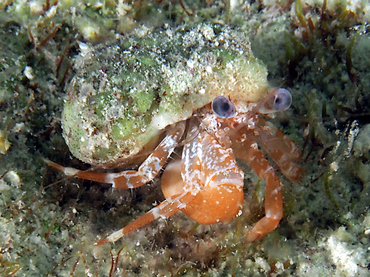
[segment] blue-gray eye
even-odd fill
[[[283,88],[278,88],[275,93],[274,108],[277,111],[283,111],[287,109],[291,106],[292,101],[292,97],[290,92],[287,90]]]
[[[223,96],[216,96],[212,102],[212,109],[216,115],[222,118],[227,118],[232,117],[235,113],[235,107],[232,103],[227,97]]]

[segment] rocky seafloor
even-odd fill
[[[370,25],[370,6],[367,1],[323,0],[277,1],[144,1],[137,2],[109,1],[35,1],[8,0],[0,3],[0,270],[0,276],[295,276],[370,276],[370,217],[369,210],[370,176],[370,75]],[[168,219],[157,220],[114,243],[98,247],[92,246],[97,239],[122,227],[163,200],[158,178],[146,186],[133,190],[114,190],[106,185],[66,177],[46,165],[42,158],[47,158],[64,165],[85,169],[91,168],[73,157],[63,139],[61,121],[67,85],[75,73],[76,58],[82,51],[81,44],[92,48],[122,35],[164,28],[175,28],[182,24],[203,24],[217,24],[240,30],[248,35],[254,55],[266,64],[270,86],[282,86],[290,90],[293,97],[292,107],[272,120],[301,150],[302,180],[294,183],[281,176],[284,200],[284,216],[277,229],[258,242],[248,243],[243,240],[249,229],[263,214],[263,183],[246,167],[245,201],[242,214],[229,224],[199,225],[180,213]]]

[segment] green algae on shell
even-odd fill
[[[74,68],[76,72],[69,87],[62,116],[63,136],[73,155],[81,160],[90,164],[104,164],[131,157],[138,153],[147,145],[156,140],[167,126],[191,117],[194,111],[211,102],[216,95],[227,95],[232,100],[238,100],[256,102],[264,96],[267,90],[267,71],[265,66],[253,56],[249,41],[244,32],[233,30],[225,27],[202,24],[195,27],[182,26],[175,29],[167,28],[154,32],[147,30],[136,31],[136,34],[118,37],[112,42],[94,46],[81,45],[81,53],[76,59]]]

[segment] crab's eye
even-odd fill
[[[279,88],[271,91],[264,99],[260,101],[256,107],[256,111],[260,112],[261,113],[272,113],[277,112],[284,111],[289,108],[292,102],[292,98],[291,93],[287,90],[283,88]]]
[[[278,88],[280,89],[276,90],[275,95],[274,105],[273,105],[276,111],[283,111],[289,108],[292,102],[292,98],[291,93],[287,90],[283,88]]]
[[[216,115],[222,118],[227,118],[232,117],[235,113],[235,107],[232,103],[227,97],[223,96],[216,96],[212,102],[212,109]]]

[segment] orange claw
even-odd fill
[[[243,172],[237,167],[234,159],[227,151],[205,132],[197,136],[193,141],[184,147],[183,154],[183,159],[184,163],[182,165],[180,160],[175,160],[168,165],[162,177],[162,190],[166,198],[162,203],[123,228],[113,233],[106,238],[98,241],[95,245],[101,245],[110,242],[114,242],[126,234],[143,226],[160,217],[167,218],[181,210],[190,217],[202,224],[211,224],[221,222],[229,222],[234,218],[242,207],[244,196],[242,188],[243,184]],[[196,151],[199,155],[189,155],[189,151]],[[181,168],[186,169],[189,174],[186,174]],[[215,157],[211,159],[208,157]]]

